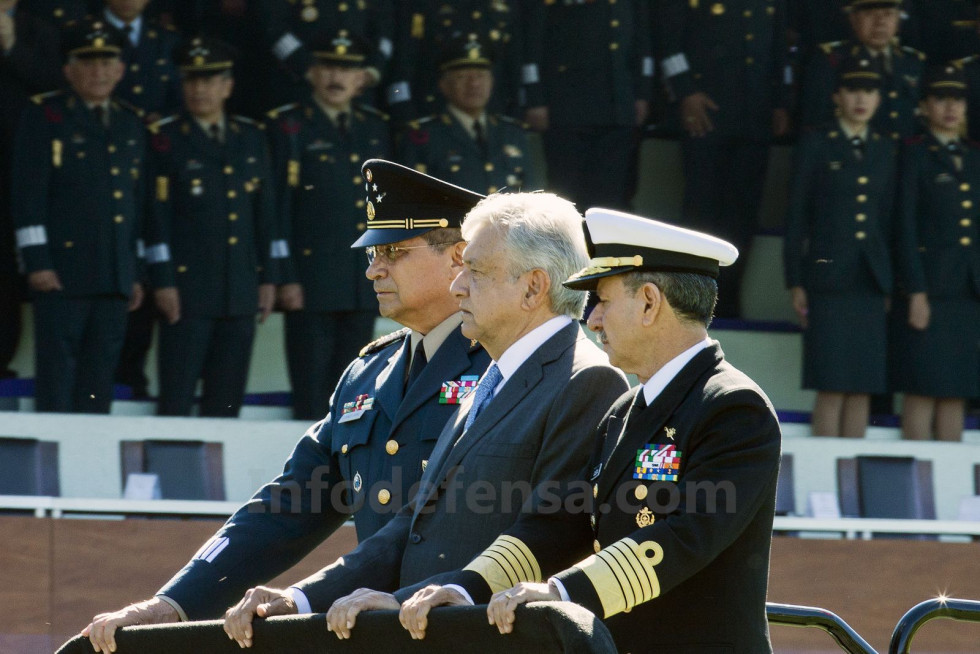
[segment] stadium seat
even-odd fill
[[[164,440],[148,440],[144,441],[120,441],[123,487],[130,473],[149,473],[159,475],[161,499],[224,501],[225,497],[222,460],[223,456],[222,444],[199,441]]]
[[[917,460],[911,457],[875,456],[860,456],[853,458],[842,458],[837,460],[838,490],[842,517],[908,519],[936,519],[932,472],[932,462],[927,460]]]
[[[58,471],[58,444],[54,442],[43,442],[36,439],[0,437],[0,495],[23,495],[60,496],[60,489]]]

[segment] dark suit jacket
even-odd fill
[[[612,401],[628,387],[622,373],[609,365],[606,356],[583,334],[577,324],[571,324],[550,338],[518,369],[460,439],[473,396],[466,401],[440,435],[419,493],[381,530],[341,560],[295,585],[306,594],[314,611],[325,611],[336,599],[362,587],[391,592],[420,583],[433,576],[461,568],[515,522],[522,512],[538,510],[550,484],[581,478],[591,447],[590,433]],[[511,492],[523,485],[529,492]]]
[[[907,142],[903,153],[898,220],[896,260],[900,282],[906,292],[926,292],[933,297],[973,295],[980,298],[980,231],[977,212],[980,207],[980,147],[973,143],[964,144],[963,169],[957,172],[951,154],[930,134]]]
[[[447,338],[406,393],[403,389],[408,330],[396,333],[350,364],[331,398],[331,411],[325,419],[311,427],[297,444],[281,475],[258,491],[158,593],[178,602],[190,619],[218,618],[226,607],[236,602],[249,587],[268,581],[302,559],[353,514],[359,540],[367,539],[393,518],[420,477],[443,426],[458,406],[440,400],[440,392],[445,382],[482,374],[490,360],[481,346],[473,344],[457,329]],[[351,416],[359,399],[362,407],[370,406],[354,420]],[[391,499],[382,505],[377,498],[384,489]]]
[[[865,278],[865,266],[872,271],[878,287],[886,294],[892,290],[891,242],[895,188],[896,148],[892,141],[869,131],[862,158],[857,157],[849,140],[836,123],[804,134],[797,145],[786,225],[784,257],[786,287],[802,286],[811,291],[838,291],[853,288],[857,281]]]
[[[604,619],[620,651],[673,654],[723,652],[754,654],[771,651],[765,609],[771,535],[780,452],[780,431],[774,409],[756,383],[725,362],[717,342],[696,355],[649,406],[629,416],[637,388],[620,397],[599,426],[590,473],[594,500],[590,511],[567,512],[565,525],[524,517],[510,532],[510,543],[482,555],[468,567],[469,576],[459,578],[477,602],[488,600],[490,592],[503,589],[488,560],[536,561],[544,579],[557,563],[579,562],[556,575],[572,599]],[[673,459],[654,463],[653,453],[671,446]],[[644,472],[661,478],[639,479],[637,469],[644,461],[654,464]],[[508,581],[536,581],[518,573]],[[535,566],[526,564],[510,570],[530,570]]]

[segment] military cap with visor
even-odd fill
[[[837,69],[837,89],[844,88],[850,90],[881,90],[883,79],[879,65],[873,60],[866,57],[848,57],[841,62]]]
[[[900,9],[904,0],[851,0],[844,11],[851,12],[878,9]]]
[[[445,72],[451,70],[471,68],[489,69],[493,62],[493,53],[490,45],[482,41],[478,35],[473,33],[455,37],[447,41],[440,52],[439,67],[440,72]]]
[[[124,43],[121,33],[102,20],[85,19],[80,21],[69,23],[64,29],[62,36],[62,53],[66,61],[73,57],[78,59],[107,58],[119,57],[122,51]]]
[[[183,78],[204,77],[221,74],[233,70],[236,51],[231,46],[215,38],[198,36],[184,42],[177,49],[174,55],[175,60]]]
[[[965,73],[960,67],[950,64],[938,65],[929,67],[924,74],[921,81],[921,92],[923,97],[947,98],[962,99],[967,97],[968,86]]]
[[[344,29],[334,33],[322,33],[317,37],[311,40],[310,47],[314,58],[312,63],[329,66],[352,68],[359,68],[367,66],[367,60],[371,50],[370,44],[363,38]]]

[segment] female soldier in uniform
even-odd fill
[[[851,59],[840,65],[834,98],[839,120],[802,136],[797,149],[786,232],[784,257],[786,286],[791,289],[793,306],[804,329],[803,387],[818,390],[811,423],[812,434],[824,436],[862,437],[866,431],[871,394],[885,392],[887,384],[886,366],[887,298],[892,286],[889,238],[895,174],[895,149],[890,139],[881,138],[868,125],[880,103],[881,74],[869,59]]]

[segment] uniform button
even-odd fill
[[[968,200],[961,202],[961,206],[966,209],[970,209],[973,205],[972,201]]]
[[[597,498],[598,492],[598,484],[594,484],[593,489],[593,497],[596,498]]]
[[[961,245],[966,246],[970,246],[972,242],[970,237],[962,237],[960,240]]]
[[[356,227],[359,231],[362,231],[366,229],[366,224],[364,223],[358,223],[357,222]]]
[[[857,179],[859,185],[864,185],[868,183],[868,177],[864,176],[862,176]]]
[[[183,273],[187,272],[187,267],[182,265],[180,266],[178,266],[177,271],[179,273]]]
[[[894,132],[890,135],[893,140],[897,140],[900,138],[900,134],[898,132]]]
[[[752,57],[746,57],[745,62],[748,65],[752,65],[754,62],[754,58]]]
[[[352,163],[356,163],[360,161],[360,156],[356,153],[352,153],[350,156],[350,160]]]
[[[961,219],[959,224],[963,227],[967,227],[971,226],[972,223],[970,219]]]
[[[347,453],[349,448],[347,444],[344,444],[341,448],[341,452],[342,454],[346,454]]]
[[[110,170],[111,175],[115,176],[119,174],[119,172],[120,172],[118,167],[112,167]]]
[[[230,221],[234,222],[234,221],[238,220],[239,217],[237,213],[230,213],[228,217]]]
[[[67,248],[72,248],[74,245],[75,244],[71,241],[67,241],[64,243],[64,247]]]
[[[114,191],[113,196],[116,199],[120,199],[123,197],[123,193],[121,190],[118,190]]]
[[[340,3],[339,3],[337,7],[338,11],[344,12],[348,10],[348,4],[344,2]]]
[[[609,44],[609,49],[612,50],[618,50],[619,46],[618,42],[613,42]]]
[[[359,185],[363,183],[363,179],[360,175],[353,177],[353,182],[355,185]]]
[[[597,524],[595,515],[594,514],[590,516],[590,522],[593,529],[595,529],[596,525]]]
[[[899,117],[899,113],[896,111],[891,111],[889,114],[890,118],[895,119],[896,119]]]
[[[754,38],[754,34],[752,33],[748,33],[745,35],[745,39],[748,41],[752,41]]]
[[[133,93],[138,95],[143,93],[143,87],[139,85],[137,85],[133,87]]]
[[[232,236],[228,238],[228,242],[230,245],[234,245],[238,243],[238,238],[234,236]]]
[[[112,153],[116,152],[116,146],[112,144],[110,144],[107,148],[108,152]]]
[[[559,65],[557,70],[558,70],[559,73],[563,73],[567,71],[567,66],[565,65]]]
[[[387,441],[385,447],[386,452],[390,455],[395,455],[399,450],[399,445],[397,441],[393,439]]]
[[[746,10],[743,12],[743,16],[747,18],[750,18],[752,15],[752,11],[750,10]]]
[[[855,238],[858,240],[864,240],[866,237],[866,233],[863,231],[859,231],[855,234]]]
[[[232,174],[234,171],[233,167],[229,165],[224,167],[223,172],[226,174]]]
[[[114,221],[116,224],[120,224],[124,222],[124,217],[121,215],[117,215],[114,217]]]
[[[499,189],[495,186],[490,186],[488,189],[488,193],[491,194],[496,193],[498,190]]]
[[[492,163],[488,162],[489,163],[486,163],[484,167],[485,171],[490,172],[494,170],[494,166]]]
[[[969,183],[962,183],[959,188],[961,191],[965,192],[969,191],[971,187]]]
[[[325,162],[328,160],[328,156],[326,155],[320,155],[319,159],[321,162]]]
[[[477,20],[481,18],[482,14],[480,11],[474,11],[472,14],[473,20]]]
[[[863,194],[861,194],[856,197],[856,201],[859,203],[865,203],[867,200],[867,196]]]
[[[410,539],[413,544],[419,544],[422,540],[422,539],[421,535],[415,532],[411,532]]]
[[[865,222],[867,219],[867,215],[863,213],[857,213],[856,218],[857,222]]]
[[[312,252],[312,250],[308,248],[303,250],[303,255],[306,256],[311,256]]]
[[[595,553],[599,553],[602,549],[601,545],[598,540],[594,540],[593,546],[594,550]]]
[[[616,28],[620,25],[619,21],[614,19],[610,23],[611,27]]]
[[[363,200],[359,200],[355,202],[355,207],[359,209],[363,209],[365,206],[365,201]]]
[[[385,489],[381,489],[378,493],[377,498],[380,504],[385,505],[389,503],[391,498],[391,494],[389,490]]]
[[[888,98],[894,99],[898,98],[898,92],[896,91],[890,91],[888,95],[890,97]]]
[[[645,500],[648,494],[648,490],[647,486],[641,484],[635,488],[634,492],[636,499],[641,501]]]
[[[139,64],[135,63],[131,64],[130,69],[133,72],[138,72],[140,67],[139,68]]]
[[[236,191],[230,189],[227,193],[227,197],[232,199],[236,197],[237,195]]]

